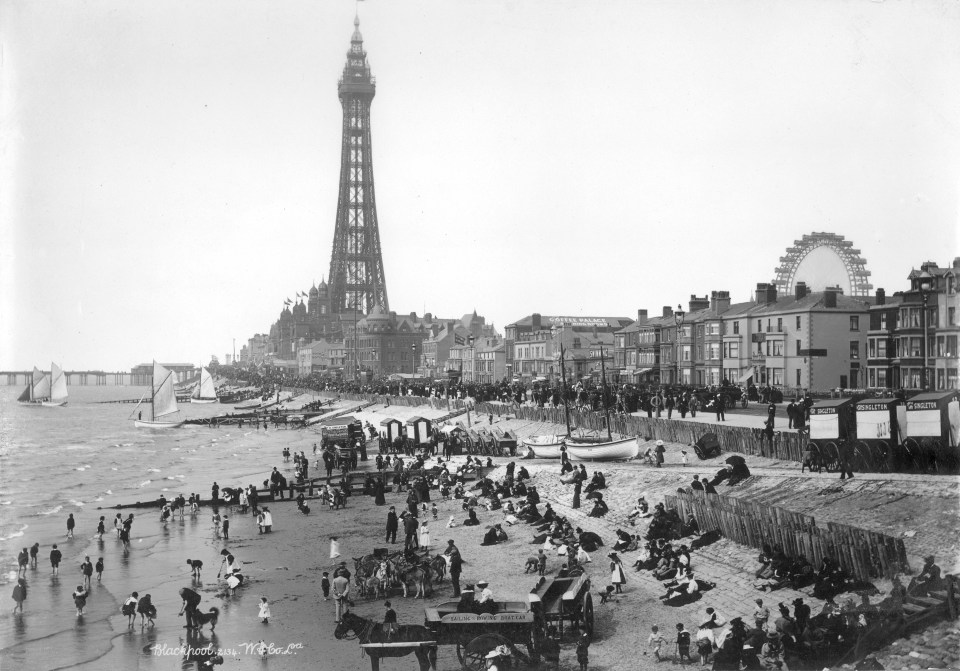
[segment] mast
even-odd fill
[[[600,346],[600,353],[602,376],[602,394],[601,401],[603,405],[608,435],[608,440],[612,442],[612,435],[610,427],[608,409],[606,399],[606,386],[605,371],[603,347],[601,341]]]
[[[561,377],[563,397],[563,402],[567,433],[567,437],[571,435],[568,404],[569,400],[567,394],[565,375],[564,349],[562,341],[562,335],[561,333],[560,353],[561,373]]]

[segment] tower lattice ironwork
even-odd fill
[[[377,305],[389,312],[389,307],[379,233],[375,199],[370,126],[370,110],[375,91],[375,80],[368,65],[357,18],[343,73],[337,87],[343,111],[341,168],[337,214],[329,273],[331,309],[337,312],[352,312],[356,309],[367,314]]]

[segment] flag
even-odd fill
[[[463,345],[465,342],[463,337],[459,335],[455,335],[455,345]]]

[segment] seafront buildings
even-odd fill
[[[721,383],[767,385],[789,390],[849,388],[893,389],[958,388],[957,258],[946,269],[928,261],[909,273],[907,287],[888,296],[882,288],[871,294],[870,273],[859,250],[841,236],[827,231],[805,235],[787,248],[772,281],[758,283],[749,301],[734,302],[727,289],[689,297],[685,305],[665,306],[654,316],[645,309],[637,310],[637,318],[529,315],[506,325],[503,337],[475,311],[457,319],[392,311],[388,301],[373,183],[370,110],[375,88],[357,19],[338,89],[343,115],[339,196],[328,279],[287,301],[268,333],[254,335],[241,349],[240,364],[275,367],[294,377],[317,373],[338,379],[365,381],[394,376],[479,382],[556,380],[564,373],[568,380],[598,380],[604,373],[608,382],[707,386]],[[832,279],[850,286],[847,296],[839,285],[812,291],[805,282],[795,281],[801,262],[812,249],[826,246],[844,262],[848,277]]]

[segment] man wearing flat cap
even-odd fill
[[[450,538],[448,545],[443,554],[449,557],[449,568],[453,590],[453,597],[459,597],[461,593],[459,580],[462,570],[462,558],[459,550],[456,546],[454,540]]]

